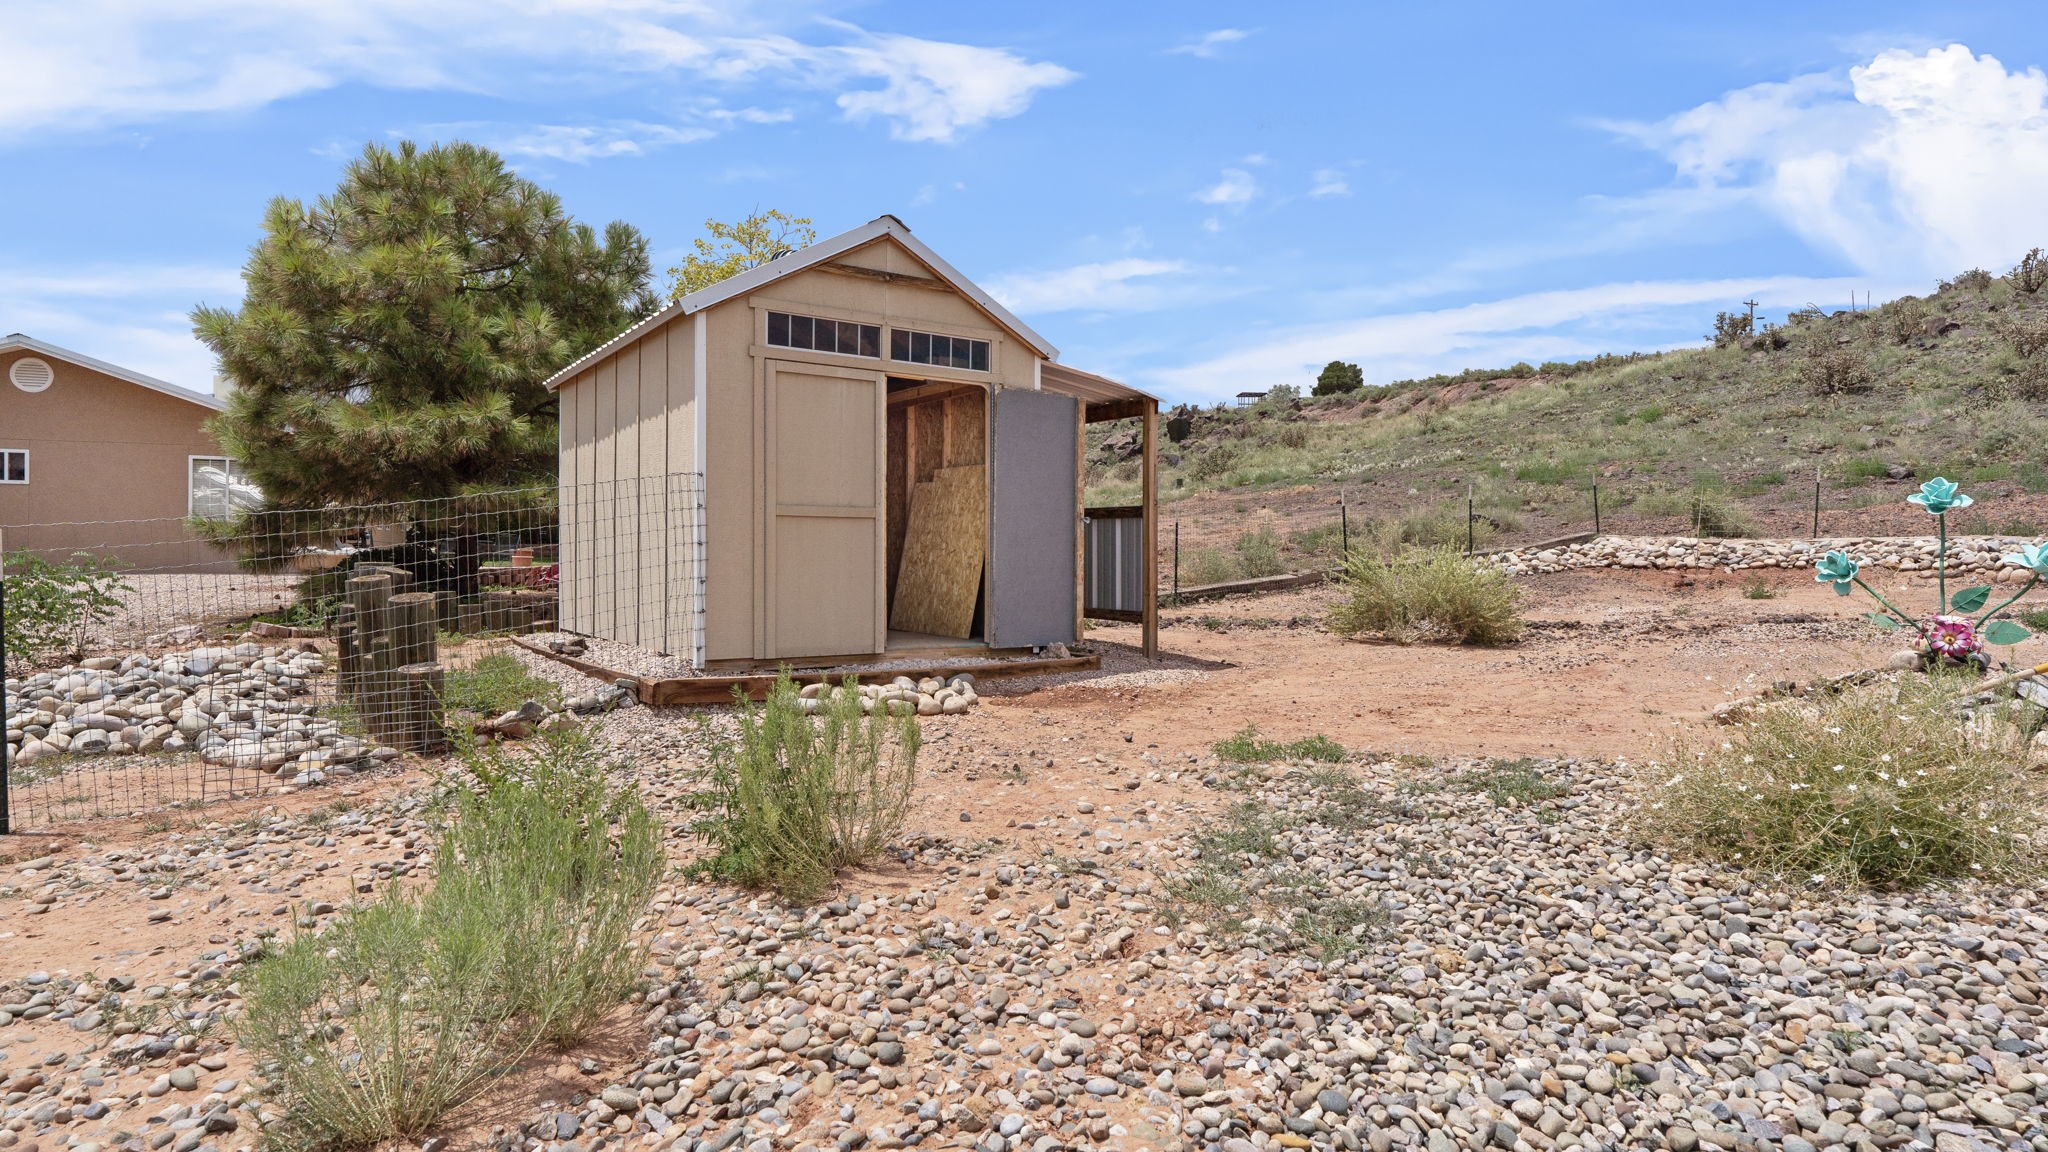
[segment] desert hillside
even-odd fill
[[[1712,347],[1489,370],[1394,383],[1330,397],[1272,397],[1249,409],[1178,407],[1165,420],[1161,475],[1168,520],[1181,523],[1184,580],[1258,575],[1338,554],[1340,500],[1348,506],[1352,543],[1463,541],[1469,496],[1479,545],[1529,541],[1592,528],[1595,483],[1605,530],[1804,536],[1812,531],[1817,486],[1823,534],[1918,530],[1924,526],[1900,500],[1902,483],[1940,475],[1963,482],[1983,503],[1955,525],[1960,530],[2032,533],[2048,516],[2048,306],[2038,258],[2001,277],[1967,271],[1926,297],[1905,297],[1865,311],[1802,310],[1782,325],[1750,324],[1738,313],[1702,325],[1720,330]],[[1137,485],[1136,434],[1115,427],[1095,435],[1090,447],[1091,504],[1130,502]]]

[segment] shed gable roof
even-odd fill
[[[0,336],[0,352],[24,351],[55,359],[216,411],[224,410],[224,405],[217,397],[191,391],[168,382],[18,333]]]
[[[657,327],[677,317],[690,315],[755,291],[784,278],[820,265],[883,237],[893,239],[944,282],[1030,346],[1045,360],[1057,360],[1058,350],[978,286],[965,277],[914,236],[908,227],[892,215],[884,215],[866,224],[795,251],[680,298],[588,352],[544,381],[550,391]]]

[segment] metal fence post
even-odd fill
[[[1172,571],[1173,603],[1176,608],[1180,605],[1180,578],[1179,574],[1180,556],[1180,521],[1176,519],[1174,523],[1173,546],[1173,560]]]
[[[1349,555],[1348,534],[1348,507],[1340,497],[1340,526],[1341,560],[1348,560]]]
[[[1601,533],[1601,521],[1599,491],[1596,476],[1591,484],[1593,523],[1593,533],[1597,536]]]
[[[1473,489],[1468,482],[1467,537],[1465,551],[1467,555],[1472,554],[1475,548],[1474,533],[1475,503]]]
[[[1813,523],[1812,534],[1816,539],[1820,536],[1821,479],[1821,471],[1819,465],[1816,465],[1814,486]]]

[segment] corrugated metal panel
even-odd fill
[[[1091,516],[1084,521],[1084,615],[1099,616],[1104,613],[1142,613],[1145,605],[1143,582],[1144,520],[1137,516]]]

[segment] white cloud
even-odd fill
[[[882,89],[845,92],[836,101],[849,118],[859,120],[876,115],[889,120],[891,136],[900,140],[950,142],[962,130],[1022,113],[1039,90],[1069,83],[1078,75],[1054,63],[1029,61],[1005,50],[897,36],[876,36],[870,45],[846,47],[838,50],[855,74],[883,79]]]
[[[1234,28],[1223,28],[1206,33],[1196,39],[1167,49],[1169,54],[1187,55],[1203,59],[1212,59],[1218,56],[1223,47],[1242,41],[1250,35],[1250,31]]]
[[[1194,199],[1200,203],[1237,208],[1247,205],[1258,195],[1259,187],[1250,172],[1237,168],[1224,169],[1218,182],[1195,193]]]
[[[231,307],[239,301],[243,287],[238,269],[198,265],[143,265],[120,264],[53,269],[0,265],[0,333],[19,332],[200,392],[210,391],[214,364],[213,354],[192,336],[188,311],[200,302]]]
[[[1335,358],[1360,363],[1368,380],[1376,383],[1468,367],[1585,356],[1615,349],[1616,330],[1669,332],[1665,348],[1700,343],[1684,333],[1704,329],[1701,308],[1753,296],[1768,308],[1799,306],[1811,300],[1837,299],[1863,283],[1849,279],[1776,277],[1763,280],[1715,280],[1620,283],[1536,293],[1442,309],[1378,315],[1278,331],[1211,359],[1153,373],[1149,377],[1169,394],[1207,400],[1225,399],[1246,388],[1311,377],[1316,368]]]
[[[881,118],[899,140],[951,141],[965,130],[1024,112],[1038,91],[1072,81],[1076,74],[1054,63],[1030,61],[1008,50],[868,32],[827,21],[833,43],[799,40],[776,30],[742,4],[711,6],[690,0],[389,0],[189,0],[150,6],[129,0],[40,0],[8,14],[8,66],[0,71],[0,139],[154,122],[185,115],[242,111],[352,83],[399,90],[438,90],[500,95],[611,90],[629,82],[663,96],[673,84],[778,85],[795,91],[833,91],[847,119]],[[615,129],[544,125],[533,128],[541,154],[561,157],[630,154]],[[787,117],[752,109],[726,113],[728,121],[763,122]],[[703,121],[686,115],[680,131]]]
[[[434,139],[461,137],[490,147],[516,164],[521,159],[544,159],[581,164],[594,160],[623,156],[642,156],[661,148],[704,140],[716,133],[708,128],[683,128],[637,121],[598,125],[510,125],[470,123],[427,126],[401,135]]]
[[[1188,265],[1181,261],[1131,257],[1046,271],[1020,273],[1002,277],[989,284],[989,291],[1013,311],[1026,314],[1089,310],[1136,310],[1158,306],[1161,300],[1155,280],[1188,271]]]
[[[1888,276],[1943,277],[1975,265],[1999,271],[2040,239],[2040,191],[2048,186],[2048,78],[2038,68],[2010,71],[1994,57],[1954,44],[1922,53],[1888,50],[1845,72],[1801,75],[1786,82],[1754,85],[1653,124],[1627,123],[1610,126],[1664,154],[1695,197],[1758,205],[1811,243],[1840,253],[1867,272]]]
[[[1310,197],[1321,198],[1351,195],[1351,191],[1348,182],[1342,173],[1335,169],[1324,168],[1314,172],[1312,178],[1313,183],[1309,193]]]

